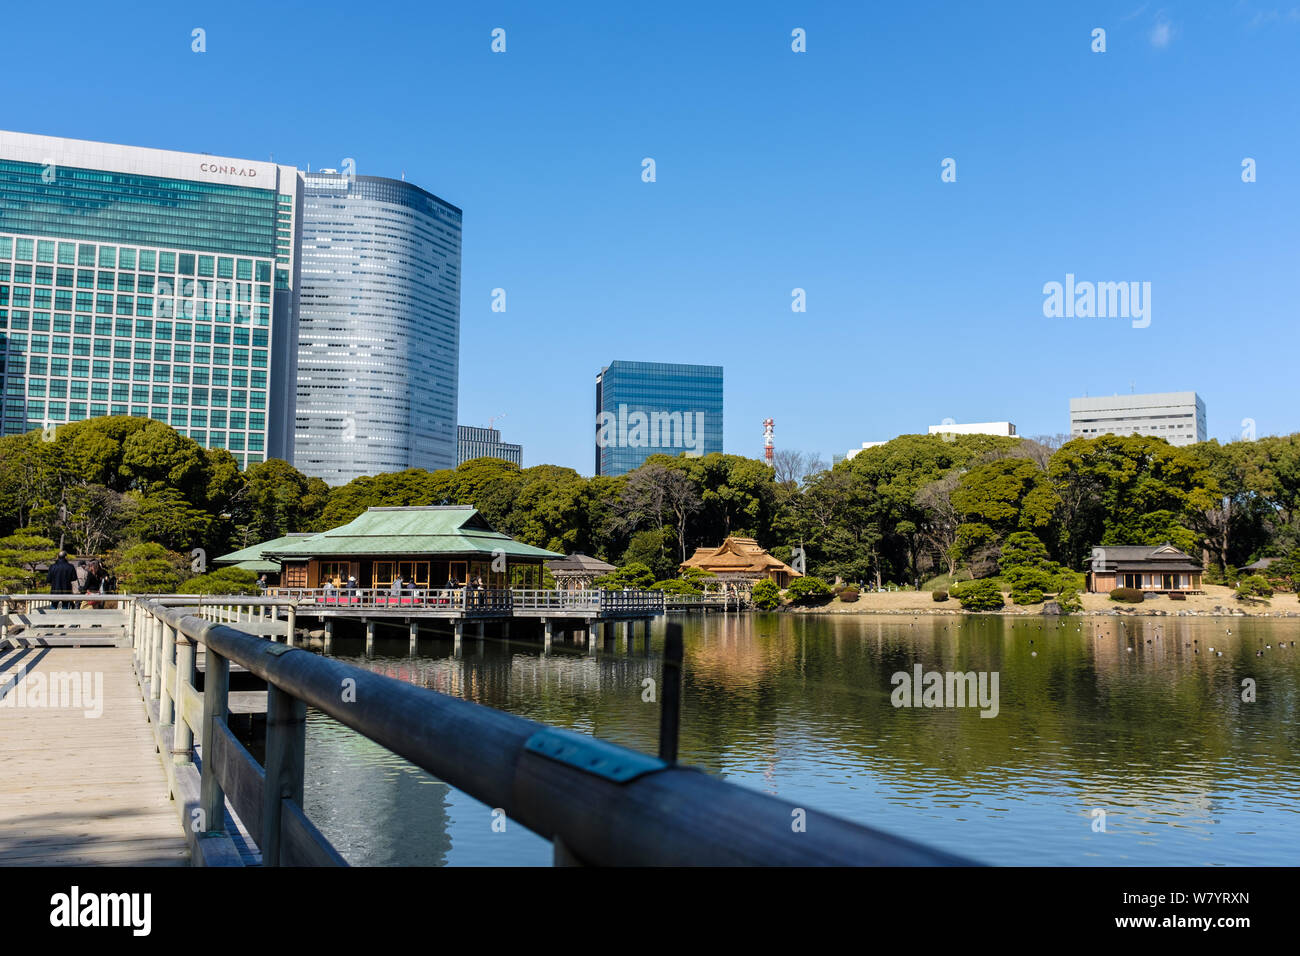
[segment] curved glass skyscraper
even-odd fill
[[[359,476],[419,467],[431,470],[456,466],[461,234],[462,210],[409,183],[385,178],[325,172],[304,174],[298,333],[295,465],[335,486]]]

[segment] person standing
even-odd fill
[[[85,577],[81,582],[81,593],[87,597],[81,606],[86,609],[95,609],[101,602],[94,600],[92,596],[97,595],[101,592],[102,570],[101,564],[97,560],[91,562],[87,568]]]
[[[76,570],[67,559],[66,551],[60,551],[56,559],[50,566],[47,572],[47,580],[52,594],[73,594],[73,584],[77,578]],[[58,608],[69,608],[73,606],[72,601],[56,601],[54,606]]]

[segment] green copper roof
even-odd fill
[[[491,555],[500,551],[509,557],[555,558],[563,555],[518,542],[503,533],[494,531],[472,506],[425,506],[419,507],[371,508],[347,524],[308,538],[280,539],[283,543],[269,542],[259,547],[261,556],[297,560],[310,558],[358,555],[464,554]]]
[[[300,542],[314,536],[310,533],[294,533],[256,544],[212,559],[212,563],[216,565],[234,564],[249,570],[269,571],[279,571],[278,564],[263,560],[262,555],[265,551],[283,546],[292,542]],[[248,562],[269,565],[266,567],[258,568],[246,567]]]
[[[251,560],[234,563],[230,566],[235,568],[252,572],[256,574],[269,573],[279,573],[281,569],[278,562],[259,560]]]

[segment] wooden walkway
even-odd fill
[[[30,647],[0,651],[0,698],[0,719],[0,866],[71,865],[189,865],[189,854],[132,667],[130,647]],[[44,674],[46,687],[55,672],[102,675],[102,714],[88,717],[85,696],[78,707],[27,706],[29,694],[42,682],[34,676]]]

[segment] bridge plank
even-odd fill
[[[0,694],[14,696],[10,703],[18,705],[34,674],[44,673],[47,684],[55,672],[101,675],[102,714],[88,718],[84,708],[0,706],[0,851],[0,865],[186,865],[189,855],[174,804],[169,800],[166,779],[145,715],[128,648],[55,648],[19,652],[0,663]]]

